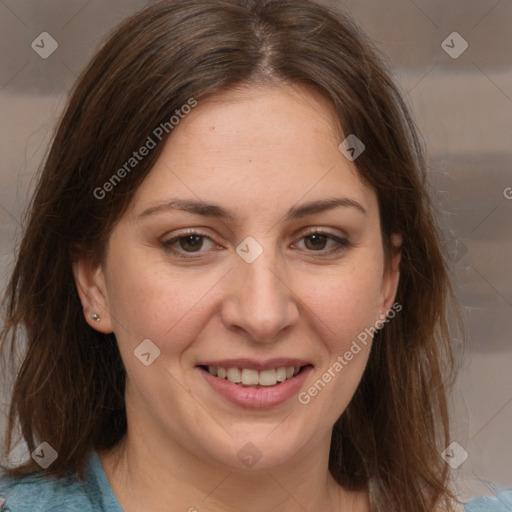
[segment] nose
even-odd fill
[[[230,330],[244,331],[245,337],[256,343],[271,343],[298,322],[299,316],[298,299],[294,293],[282,261],[269,249],[264,249],[263,253],[253,262],[249,263],[237,257],[233,271],[229,273],[229,290],[222,304],[221,313],[223,323]]]

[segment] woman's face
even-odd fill
[[[392,305],[398,281],[398,255],[386,272],[376,194],[361,182],[355,167],[338,149],[341,139],[336,133],[334,113],[328,102],[313,91],[295,85],[242,87],[201,102],[175,127],[158,161],[136,193],[130,208],[111,233],[104,267],[91,268],[81,262],[74,270],[87,311],[100,313],[100,323],[89,321],[97,330],[115,333],[127,373],[127,411],[131,432],[152,432],[151,437],[180,447],[202,459],[236,468],[251,467],[268,468],[302,457],[329,442],[332,427],[353,396],[367,363],[371,342],[366,330],[375,326]],[[225,369],[232,380],[243,379],[248,385],[225,380]],[[276,383],[295,372],[295,367],[302,367],[298,375]]]

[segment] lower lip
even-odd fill
[[[307,365],[295,376],[279,384],[273,386],[257,388],[247,387],[230,382],[226,379],[222,379],[214,376],[204,369],[197,367],[205,379],[212,388],[230,402],[240,407],[249,408],[268,408],[277,406],[285,402],[298,393],[313,367]]]

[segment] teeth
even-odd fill
[[[248,386],[253,386],[257,385],[264,386],[273,386],[295,376],[300,371],[300,366],[281,367],[274,369],[259,371],[252,369],[227,368],[209,366],[208,371],[210,374],[237,384]]]
[[[247,385],[256,385],[259,383],[258,372],[257,370],[249,369],[243,369],[242,371],[241,380],[242,384]]]
[[[287,372],[285,367],[281,367],[276,370],[276,380],[280,382],[285,381],[287,377]]]
[[[242,379],[242,372],[237,368],[229,368],[227,371],[227,379],[232,382],[235,383],[240,383]]]
[[[267,370],[259,372],[259,384],[263,386],[270,386],[275,385],[277,381],[276,376],[276,371],[273,369],[269,369],[271,370]]]

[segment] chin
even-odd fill
[[[210,452],[212,457],[219,463],[237,471],[242,470],[266,470],[274,468],[290,463],[305,446],[310,444],[304,435],[301,439],[288,431],[281,433],[274,426],[270,428],[255,427],[253,424],[252,428],[245,428],[232,437],[228,437],[224,443],[218,442],[214,446],[204,447],[205,451]]]

